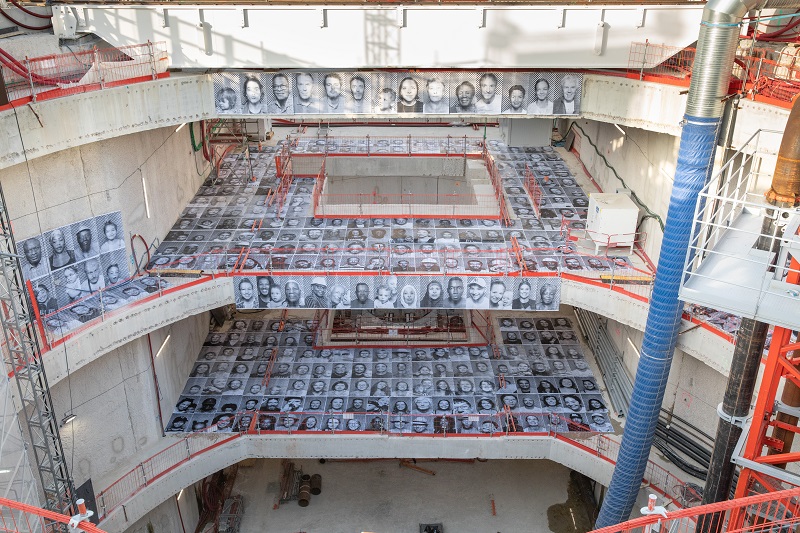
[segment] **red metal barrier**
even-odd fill
[[[21,105],[31,100],[35,101],[65,96],[127,84],[158,79],[169,76],[166,42],[147,43],[106,49],[95,49],[19,60],[13,69],[3,64],[2,72],[11,105]]]
[[[53,524],[69,524],[71,517],[4,498],[0,498],[0,530],[4,532],[25,533],[39,533],[51,531],[66,531],[65,526],[57,527]],[[105,533],[100,528],[87,521],[78,522],[76,531],[83,531],[87,533]]]
[[[668,512],[664,515],[655,514],[638,518],[619,524],[595,530],[590,533],[626,533],[658,531],[666,531],[674,533],[693,533],[699,520],[705,517],[715,517],[718,526],[707,529],[713,533],[727,531],[741,533],[787,533],[796,530],[800,517],[797,511],[798,499],[800,495],[800,487],[788,490],[764,494]],[[739,521],[738,516],[744,519],[741,526],[733,526]]]
[[[603,434],[589,432],[587,427],[573,422],[562,415],[550,413],[546,428],[541,431],[530,431],[530,427],[522,430],[517,420],[510,424],[507,417],[516,415],[502,409],[491,414],[450,414],[446,415],[394,413],[306,413],[302,412],[280,413],[267,413],[251,412],[252,420],[246,432],[232,434],[226,438],[209,442],[209,433],[215,432],[215,428],[208,428],[203,432],[189,434],[136,466],[96,496],[102,519],[151,483],[189,461],[200,457],[206,452],[236,440],[243,435],[304,434],[344,434],[355,435],[376,432],[395,438],[481,438],[503,436],[519,436],[548,437],[578,448],[612,464],[616,462],[620,443]],[[683,502],[675,494],[687,489],[687,484],[660,466],[650,461],[644,479],[655,490],[682,508]],[[309,430],[290,429],[276,430],[274,425],[280,417],[291,416],[295,423],[308,416],[323,418],[333,414],[345,421],[343,427]],[[476,434],[455,433],[456,420],[469,419],[476,427]],[[567,434],[551,430],[554,424],[561,431],[583,431],[578,440]],[[351,418],[365,421],[359,429],[347,423]],[[420,432],[421,422],[413,429],[415,419],[423,419],[426,432]],[[403,419],[403,424],[392,424],[391,419]]]
[[[789,107],[800,92],[800,68],[795,55],[784,50],[777,52],[765,49],[759,49],[751,54],[741,53],[737,55],[732,75],[731,90],[746,95],[755,100],[782,107]],[[689,86],[696,50],[692,48],[683,48],[646,42],[631,44],[627,77],[641,80],[685,86]],[[758,44],[758,34],[753,44]]]

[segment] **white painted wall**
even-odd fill
[[[440,5],[384,7],[340,6],[330,7],[229,5],[208,7],[137,5],[76,5],[57,7],[56,36],[70,36],[76,24],[78,33],[93,32],[114,45],[166,41],[172,68],[282,68],[451,67],[506,68],[525,67],[580,68],[627,67],[631,42],[655,42],[683,48],[697,39],[702,5],[642,6],[596,5],[562,6],[444,6]]]
[[[590,144],[589,139],[596,145],[600,152],[625,182],[651,210],[665,220],[677,161],[679,137],[628,127],[622,128],[625,134],[612,124],[594,121],[580,120],[576,123],[584,130],[588,139],[575,127],[576,141],[573,147],[590,174],[605,192],[614,192],[623,186]],[[647,234],[644,249],[653,262],[657,262],[663,234],[655,219],[647,219],[639,229]],[[645,214],[641,210],[640,217]]]
[[[193,152],[187,127],[176,133],[175,127],[164,127],[147,132],[121,136],[60,151],[0,170],[0,184],[3,188],[17,241],[66,224],[108,212],[122,210],[126,242],[133,233],[142,235],[148,243],[165,235],[202,182],[205,162],[199,152]],[[148,216],[145,205],[143,181],[146,185],[150,211]]]
[[[199,514],[195,490],[193,484],[184,488],[178,499],[176,495],[166,500],[126,529],[126,533],[149,533],[148,526],[152,526],[154,533],[191,533],[195,528],[199,519]]]
[[[724,374],[688,354],[679,348],[675,352],[662,406],[684,419],[689,420],[695,425],[711,435],[715,434],[718,418],[716,407],[721,401],[727,382],[727,366]],[[636,350],[640,349],[644,332],[610,320],[607,329],[616,347],[622,354],[624,363],[631,376],[635,376],[639,360]],[[733,344],[727,343],[732,354]]]

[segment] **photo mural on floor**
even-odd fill
[[[460,308],[472,302],[473,308],[548,310],[557,308],[560,297],[559,271],[609,272],[632,267],[627,257],[600,257],[576,255],[573,244],[565,240],[564,224],[576,229],[584,229],[588,198],[557,153],[550,147],[509,147],[498,141],[487,142],[501,177],[504,190],[514,214],[510,226],[502,226],[500,221],[459,218],[314,218],[312,206],[313,178],[295,178],[291,184],[282,210],[268,203],[267,197],[278,185],[274,161],[276,146],[225,157],[217,177],[210,178],[198,191],[153,256],[148,268],[164,272],[172,270],[228,270],[238,265],[244,273],[252,274],[247,281],[233,277],[237,306],[244,309],[298,307],[352,308],[353,304],[365,307],[407,305]],[[371,152],[393,153],[396,141],[401,151],[408,149],[417,154],[432,154],[457,148],[480,152],[481,138],[439,138],[435,139],[372,141]],[[315,153],[328,150],[344,153],[367,153],[365,138],[300,139],[292,146],[293,153]],[[541,189],[540,218],[536,214],[523,182],[525,168],[530,168]],[[447,304],[449,286],[454,293],[463,285],[462,300]],[[519,277],[523,267],[528,273],[551,274],[555,277]],[[519,245],[522,254],[514,254],[513,241]],[[324,283],[311,284],[314,278],[324,278]],[[405,287],[406,300],[397,298]],[[387,302],[383,286],[391,293]],[[491,300],[493,281],[496,297]]]
[[[222,331],[209,333],[165,430],[170,433],[193,431],[245,431],[249,426],[264,431],[386,431],[400,433],[440,433],[483,434],[510,431],[534,433],[576,431],[612,432],[605,401],[586,361],[570,319],[565,317],[500,318],[497,323],[503,343],[496,356],[489,346],[415,347],[411,345],[376,348],[314,347],[313,320],[285,320],[281,331],[281,320],[237,318]],[[268,373],[273,352],[276,357]]]

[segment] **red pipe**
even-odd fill
[[[800,25],[800,17],[799,19],[786,25],[779,29],[773,32],[765,33],[756,36],[757,41],[763,38],[770,38],[777,37],[783,34],[797,26]]]
[[[11,3],[16,7],[25,13],[29,15],[37,18],[48,19],[52,18],[52,14],[48,15],[40,14],[29,10],[20,4],[15,0],[11,0]]]
[[[32,26],[19,22],[9,15],[4,11],[0,10],[0,15],[1,15],[16,25],[23,28],[30,30],[43,30],[47,29],[52,28],[52,22],[44,26],[38,27]]]
[[[43,77],[37,74],[32,73],[15,58],[8,53],[4,49],[0,48],[0,58],[0,62],[14,72],[22,77],[27,78],[30,76],[33,81],[49,85],[57,85],[61,81],[55,79]],[[3,59],[4,56],[7,59]]]
[[[209,162],[213,162],[209,155],[207,144],[206,135],[205,121],[201,119],[200,123],[201,133],[201,140],[203,156]]]

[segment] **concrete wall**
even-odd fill
[[[162,434],[155,400],[156,396],[146,337],[142,337],[110,353],[72,374],[68,378],[50,386],[58,421],[69,411],[76,415],[76,419],[61,429],[61,436],[66,454],[72,467],[72,475],[77,486],[91,478],[96,491],[108,486],[135,464],[148,456],[145,451],[156,445]]]
[[[187,486],[227,466],[249,458],[375,458],[398,457],[471,459],[475,458],[498,459],[548,459],[578,471],[604,485],[608,485],[614,466],[605,460],[565,442],[547,437],[520,437],[510,436],[498,438],[453,437],[443,438],[408,438],[371,435],[356,437],[346,435],[322,436],[307,435],[300,439],[290,435],[240,436],[183,464],[168,474],[158,479],[126,502],[126,513],[120,507],[110,514],[100,525],[103,530],[112,533],[130,531],[131,524],[140,525],[141,517],[149,517],[152,509],[171,504],[171,496]],[[202,435],[206,446],[227,436]],[[180,533],[181,529],[171,530]]]
[[[545,146],[550,145],[551,141],[553,125],[553,119],[530,119],[504,118],[499,120],[499,125],[502,138],[504,142],[510,146]]]
[[[184,488],[177,499],[177,495],[166,500],[126,529],[126,533],[150,533],[148,527],[152,526],[154,533],[181,533],[194,531],[199,519],[199,513],[195,489],[193,485]]]
[[[165,235],[203,180],[204,161],[199,153],[193,152],[187,127],[176,133],[175,127],[165,127],[147,132],[127,135],[63,150],[0,170],[0,181],[8,204],[16,239],[20,240],[75,221],[116,210],[122,210],[125,237],[130,252],[129,236],[134,233],[142,235],[148,243]],[[145,205],[145,182],[149,209],[149,215]]]
[[[0,168],[74,147],[128,134],[172,126],[173,130],[182,123],[206,119],[214,115],[213,86],[210,75],[186,76],[175,74],[168,78],[36,102],[0,113]],[[186,127],[181,133],[187,135]]]
[[[369,158],[361,157],[331,157],[326,159],[326,171],[330,177],[341,176],[385,177],[406,176],[433,177],[465,176],[465,168],[464,159],[459,157],[386,157],[374,156]]]
[[[207,330],[207,312],[152,332],[151,338],[159,387],[156,391],[147,336],[142,336],[74,371],[56,383],[50,384],[58,421],[69,411],[76,415],[75,420],[61,429],[63,445],[72,465],[72,474],[77,486],[91,478],[97,491],[105,488],[139,462],[149,457],[164,444],[156,399],[160,400],[166,422],[170,415],[176,399],[195,360]],[[172,336],[157,358],[157,353],[167,335]]]
[[[150,333],[155,361],[156,374],[158,378],[160,406],[166,423],[169,419],[180,394],[186,384],[186,380],[200,351],[208,329],[209,319],[209,313],[201,313]]]
[[[576,122],[584,131],[586,136],[575,128],[576,140],[574,147],[587,170],[605,192],[613,192],[624,187],[594,149],[589,140],[593,143],[625,182],[652,211],[665,219],[677,160],[679,137],[629,127],[623,128],[625,134],[612,124],[594,121],[580,120]],[[644,249],[648,256],[656,263],[659,254],[663,233],[655,219],[648,219],[642,223],[640,231],[647,233]],[[640,217],[645,215],[644,211],[640,211]]]
[[[676,348],[663,402],[664,408],[687,420],[709,434],[715,434],[718,418],[716,407],[721,402],[727,381],[727,375],[723,374],[684,352]],[[608,330],[614,343],[623,356],[623,360],[631,376],[635,376],[639,360],[636,350],[641,346],[643,332],[611,320],[608,324]]]
[[[206,321],[207,311],[212,309],[233,303],[233,285],[230,278],[217,278],[210,281],[177,290],[173,292],[136,305],[121,308],[108,317],[48,352],[44,356],[48,378],[51,385],[57,383],[67,375],[68,371],[73,372],[92,363],[104,355],[158,330],[165,330],[176,322],[189,319],[189,323],[197,322],[196,326],[203,334],[207,329]],[[153,340],[154,350],[158,350],[166,333]],[[187,334],[186,330],[181,329],[181,334]],[[182,338],[178,344],[185,342]]]

